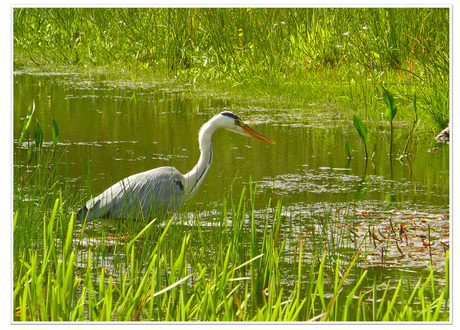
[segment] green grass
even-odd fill
[[[199,211],[185,208],[173,218],[76,223],[74,213],[92,192],[91,167],[89,162],[85,192],[75,192],[64,167],[55,164],[66,163],[64,153],[54,151],[47,147],[35,147],[35,159],[25,165],[17,159],[27,157],[26,147],[15,151],[13,190],[13,320],[18,321],[131,321],[449,321],[449,253],[445,259],[445,278],[441,281],[432,266],[428,274],[416,277],[398,273],[380,277],[366,266],[366,250],[357,238],[351,239],[355,219],[352,213],[328,209],[306,224],[282,213],[287,202],[261,198],[255,184],[250,183],[240,191],[229,191],[213,216],[202,216]],[[398,118],[413,120],[412,98],[417,95],[417,116],[427,124],[444,125],[449,118],[448,95],[448,9],[411,9],[129,9],[15,8],[14,13],[14,37],[15,69],[32,64],[48,69],[60,66],[127,68],[136,80],[136,73],[165,74],[182,82],[217,85],[212,88],[232,87],[236,93],[252,93],[277,98],[292,97],[309,104],[315,102],[333,103],[339,110],[356,108],[360,118],[370,121],[385,111],[380,87],[385,84],[397,100]],[[32,146],[32,135],[25,132],[22,143]],[[37,146],[50,138],[37,133]],[[59,135],[56,124],[53,140]]]
[[[290,218],[283,215],[281,201],[272,206],[272,200],[264,201],[260,210],[256,185],[251,183],[234,197],[231,192],[222,205],[222,211],[216,214],[212,227],[199,218],[191,225],[183,214],[171,219],[141,222],[129,221],[112,223],[103,221],[77,224],[72,210],[78,207],[78,197],[69,192],[50,189],[47,181],[36,181],[43,177],[52,180],[56,172],[42,172],[38,167],[23,171],[15,169],[15,186],[18,191],[37,191],[46,196],[40,202],[26,201],[26,193],[16,193],[13,227],[14,247],[13,278],[13,320],[21,321],[286,321],[449,321],[449,254],[446,255],[445,282],[435,279],[434,271],[417,279],[399,276],[383,281],[368,276],[369,271],[357,266],[364,256],[358,242],[351,246],[347,238],[347,230],[335,228],[338,219],[326,210],[318,237],[307,244],[306,237],[289,233],[293,225]],[[29,175],[36,180],[24,181],[22,175]]]
[[[357,115],[365,120],[379,118],[383,108],[381,100],[381,87],[385,86],[398,100],[400,120],[411,120],[411,102],[417,93],[422,126],[443,129],[449,121],[450,12],[448,8],[250,8],[15,8],[13,12],[14,69],[34,66],[56,71],[56,66],[90,68],[122,69],[132,71],[132,77],[166,75],[180,82],[193,83],[206,88],[221,88],[255,96],[267,96],[277,99],[295,99],[304,104],[318,103],[331,104],[342,112],[349,113],[354,106],[358,111]]]

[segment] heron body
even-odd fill
[[[223,128],[247,136],[252,136],[269,143],[274,144],[274,142],[242,122],[236,115],[230,112],[223,112],[216,115],[203,125],[199,133],[200,157],[198,162],[192,170],[184,175],[174,168],[169,166],[161,167],[132,175],[116,183],[99,195],[88,201],[77,213],[77,221],[89,221],[100,218],[126,218],[130,217],[135,218],[152,216],[169,211],[174,212],[187,200],[194,195],[206,176],[211,164],[213,153],[211,138],[216,129]]]

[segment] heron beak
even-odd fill
[[[255,130],[246,124],[242,122],[239,125],[243,130],[244,133],[253,137],[271,144],[276,144],[274,141],[265,136],[259,132]]]

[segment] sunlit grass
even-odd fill
[[[392,273],[382,278],[365,265],[369,246],[396,244],[404,230],[402,224],[376,236],[371,225],[360,229],[364,236],[354,235],[356,217],[347,208],[340,213],[330,207],[310,221],[299,221],[284,213],[288,201],[262,198],[252,181],[241,190],[222,194],[222,201],[211,215],[204,216],[192,205],[187,205],[175,215],[140,221],[103,220],[77,224],[74,213],[93,192],[90,163],[86,172],[84,192],[75,193],[58,164],[66,162],[39,148],[39,157],[27,165],[14,164],[13,209],[13,317],[15,321],[294,321],[449,321],[449,253],[445,253],[446,266],[431,265],[429,274],[413,276]],[[337,10],[333,9],[278,10],[262,9],[32,9],[14,9],[14,22],[16,67],[22,65],[18,58],[21,53],[37,65],[55,64],[87,66],[107,66],[112,62],[130,69],[165,73],[181,81],[200,83],[218,82],[241,92],[251,87],[250,92],[275,97],[295,97],[306,103],[331,102],[340,109],[356,107],[362,119],[375,118],[382,110],[381,85],[389,85],[398,101],[398,117],[413,116],[402,111],[417,90],[425,116],[440,125],[448,119],[448,84],[443,83],[448,75],[446,10],[429,8],[421,9],[376,9]],[[434,270],[440,268],[446,273],[442,281]],[[388,259],[382,247],[381,269]],[[424,18],[424,29],[420,28],[419,16]],[[18,150],[17,157],[23,157],[26,150]]]
[[[147,71],[151,75],[165,74],[180,82],[217,86],[237,92],[281,98],[297,99],[306,104],[317,103],[331,103],[340,109],[358,109],[360,119],[378,118],[383,109],[381,102],[381,86],[387,86],[398,100],[400,119],[408,119],[412,99],[417,93],[422,125],[429,127],[445,128],[449,120],[449,8],[302,8],[296,9],[274,8],[54,8],[15,8],[14,12],[14,45],[15,65],[17,69],[30,65],[42,67],[52,65],[111,68]]]

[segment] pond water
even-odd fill
[[[389,156],[389,129],[387,123],[370,126],[369,154],[375,148],[374,162],[364,162],[364,149],[350,119],[323,105],[312,105],[307,108],[288,108],[284,103],[275,108],[272,101],[265,107],[256,100],[244,100],[211,93],[188,86],[174,86],[160,82],[136,88],[132,84],[110,80],[104,76],[84,79],[78,75],[36,75],[14,74],[14,142],[17,143],[30,102],[35,99],[37,119],[44,130],[45,143],[51,141],[51,122],[54,118],[60,127],[60,143],[66,154],[66,165],[77,189],[87,189],[85,181],[87,162],[91,162],[95,193],[131,174],[166,165],[173,165],[183,173],[188,172],[196,163],[199,157],[198,132],[202,124],[220,111],[232,111],[253,127],[275,141],[277,145],[271,145],[222,130],[216,132],[213,138],[214,156],[212,167],[199,193],[205,193],[210,206],[221,199],[219,193],[234,181],[237,186],[247,184],[250,177],[272,196],[288,196],[295,202],[347,201],[355,199],[364,180],[367,186],[359,198],[368,201],[383,202],[385,206],[395,207],[412,205],[421,210],[447,211],[449,203],[449,148],[434,141],[430,132],[416,132],[413,157],[401,162]],[[394,146],[395,154],[404,148],[410,123],[396,123]],[[353,147],[353,159],[348,161],[343,146],[348,139]],[[427,152],[434,147],[441,147],[437,152]],[[22,146],[25,154],[27,143]]]
[[[195,166],[199,156],[198,133],[201,126],[215,114],[224,111],[232,111],[254,128],[275,141],[276,146],[221,130],[213,136],[214,156],[211,168],[189,210],[199,210],[202,223],[210,222],[209,231],[220,230],[212,226],[215,212],[222,209],[221,202],[231,189],[236,195],[251,181],[257,184],[261,212],[270,197],[274,206],[279,199],[283,201],[283,216],[290,218],[289,235],[298,235],[313,239],[315,232],[322,230],[324,214],[334,215],[338,227],[343,212],[353,212],[353,225],[348,224],[338,234],[348,233],[351,246],[362,239],[366,242],[367,263],[361,267],[384,267],[398,265],[412,272],[415,266],[427,272],[430,257],[436,257],[437,270],[442,271],[444,252],[449,246],[449,145],[436,144],[431,132],[416,131],[412,158],[398,160],[397,154],[405,145],[411,122],[396,122],[392,158],[389,154],[389,124],[383,121],[365,122],[370,132],[369,153],[375,152],[373,161],[364,159],[364,149],[349,117],[324,104],[299,105],[283,100],[250,99],[204,90],[188,85],[176,85],[160,80],[147,83],[112,77],[104,74],[28,74],[17,72],[13,76],[14,96],[14,145],[18,141],[29,104],[35,99],[36,116],[44,131],[45,144],[51,141],[51,120],[56,120],[60,130],[59,148],[66,155],[60,159],[76,192],[83,196],[82,203],[93,193],[97,194],[124,177],[156,167],[170,165],[185,173]],[[384,264],[379,243],[390,237],[400,238],[401,223],[407,228],[411,240],[387,250]],[[26,142],[20,151],[14,148],[15,166],[26,166],[27,146]],[[345,141],[350,141],[353,150],[352,159],[347,159],[344,149]],[[428,230],[433,243],[429,252],[425,244]],[[88,183],[88,170],[92,181]],[[284,263],[291,262],[288,255]],[[427,152],[438,147],[437,152]]]

